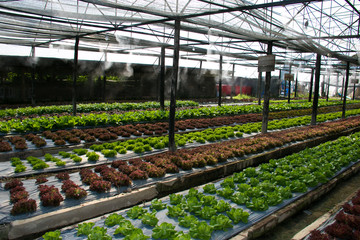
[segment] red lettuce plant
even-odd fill
[[[172,163],[167,164],[165,165],[165,169],[166,173],[177,173],[179,172],[179,168],[174,164]]]
[[[83,183],[88,185],[95,181],[103,180],[101,179],[103,178],[99,176],[95,173],[93,172],[88,174],[82,179],[82,181]]]
[[[184,170],[191,170],[193,165],[193,162],[190,160],[181,160],[183,161],[179,162],[180,168],[182,168]]]
[[[36,147],[41,147],[46,145],[47,144],[46,141],[38,136],[36,136],[32,139],[32,143],[36,145]]]
[[[48,181],[49,180],[44,177],[39,177],[37,178],[36,179],[35,184],[40,184],[44,183]]]
[[[140,158],[133,158],[135,159],[131,159],[130,158],[129,163],[135,166],[137,166],[143,163],[142,159]]]
[[[147,169],[148,176],[154,178],[163,177],[166,173],[165,169],[159,167],[153,166],[151,168]]]
[[[138,169],[134,171],[129,175],[130,178],[134,180],[147,179],[148,177],[146,172],[139,169]]]
[[[61,146],[66,144],[65,140],[61,139],[58,139],[54,141],[54,144],[58,146]]]
[[[96,140],[97,139],[93,136],[87,135],[89,136],[87,136],[83,139],[87,142],[95,142]]]
[[[5,142],[1,141],[0,144],[0,152],[5,152],[12,151],[12,149],[11,145],[7,142]]]
[[[345,224],[336,222],[330,225],[325,228],[325,232],[332,236],[343,239],[347,239],[351,240],[353,235],[352,228]]]
[[[124,173],[125,174],[129,175],[130,174],[134,171],[138,169],[136,166],[128,165],[120,165],[118,168],[119,171]]]
[[[17,201],[13,206],[11,213],[12,215],[16,215],[31,212],[35,212],[37,208],[37,205],[35,200],[31,199],[24,199]]]
[[[127,165],[127,162],[123,160],[116,160],[112,162],[111,165],[113,168],[117,168],[121,165]]]
[[[65,172],[61,172],[57,174],[54,176],[60,180],[66,180],[70,179],[69,173]]]
[[[87,196],[87,191],[80,187],[72,187],[68,189],[67,189],[65,193],[66,197],[66,198],[79,199],[83,198]]]
[[[39,188],[40,194],[39,192],[41,202],[43,206],[59,206],[62,201],[64,200],[58,189],[54,185],[50,186],[46,185],[39,185],[38,190]]]
[[[19,201],[19,200],[26,199],[28,198],[29,194],[28,192],[24,190],[25,191],[17,191],[11,194],[10,197],[10,201],[11,203],[15,203]]]
[[[7,190],[14,188],[18,186],[23,186],[23,184],[20,180],[16,179],[14,179],[9,182],[5,184],[4,188]]]
[[[23,191],[25,191],[25,187],[21,186],[17,186],[11,189],[10,190],[10,194],[12,194],[16,192]]]
[[[360,196],[357,195],[357,196],[352,199],[352,203],[355,205],[360,205]]]
[[[126,186],[130,185],[131,181],[128,175],[125,174],[118,171],[113,168],[108,168],[110,167],[105,166],[101,172],[102,173],[100,173],[104,180],[106,180],[110,182],[115,186]]]
[[[348,203],[345,203],[343,206],[344,211],[347,213],[356,215],[360,215],[360,205],[353,205],[353,206]]]
[[[93,181],[90,185],[90,189],[91,191],[95,191],[99,193],[101,193],[109,191],[111,187],[111,183],[109,181],[99,180],[95,180],[97,181]]]
[[[81,142],[80,138],[76,137],[71,137],[73,138],[68,139],[68,142],[71,144],[79,144]]]
[[[69,189],[71,188],[78,187],[78,185],[74,182],[71,180],[64,180],[62,183],[62,184],[61,188],[63,192],[65,192]]]

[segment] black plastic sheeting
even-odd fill
[[[232,207],[241,208],[251,214],[248,219],[248,223],[238,223],[226,232],[221,230],[213,231],[211,239],[214,240],[223,240],[228,239],[253,225],[278,210],[297,200],[309,192],[314,190],[323,184],[319,184],[317,187],[309,188],[307,193],[293,193],[293,198],[285,200],[280,204],[276,206],[271,206],[267,211],[252,211],[243,205],[238,205],[232,202],[228,199],[223,198],[215,194],[217,200],[223,200],[230,203]],[[166,215],[167,208],[157,212],[156,217],[159,219],[158,226],[163,222],[167,222],[172,224],[175,226],[175,230],[187,233],[189,229],[179,226],[178,222],[177,220]],[[104,224],[105,219],[109,214],[102,217],[87,221],[85,222],[95,222],[95,226],[106,227],[107,229],[107,233],[115,239],[122,239],[124,238],[121,234],[113,235],[114,232],[118,226],[108,227]],[[144,234],[151,237],[152,231],[153,228],[143,224],[139,219],[134,220],[127,217],[126,216],[127,209],[116,212],[132,222],[135,227],[142,229]],[[60,235],[65,239],[69,240],[84,239],[87,237],[83,235],[77,236],[77,231],[75,227],[73,228],[65,228]],[[355,164],[358,162],[353,163],[339,171],[333,178],[334,178]],[[170,205],[170,200],[168,196],[161,199],[165,204]],[[142,206],[150,212],[151,212],[150,207],[151,203],[147,202]],[[220,184],[224,181],[219,181],[214,184],[217,189],[221,188]],[[176,194],[184,195],[188,194],[188,190]],[[202,193],[202,188],[204,185],[197,188]],[[209,224],[209,219],[205,221]]]

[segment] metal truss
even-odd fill
[[[266,54],[265,44],[272,42],[278,66],[290,63],[304,67],[314,68],[317,53],[325,56],[332,61],[323,60],[323,64],[330,62],[334,65],[345,66],[345,61],[358,66],[360,55],[360,2],[356,0],[325,0],[321,1],[301,0],[158,0],[135,0],[131,1],[109,0],[0,0],[0,43],[7,44],[48,48],[58,46],[74,50],[75,38],[80,37],[79,50],[90,51],[102,51],[160,56],[161,47],[174,48],[174,25],[176,20],[181,21],[180,42],[180,58],[202,61],[206,60],[219,61],[214,55],[222,55],[227,62],[235,64],[256,66],[258,57]]]

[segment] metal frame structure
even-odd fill
[[[298,64],[306,62],[308,66],[314,67],[317,54],[358,65],[359,37],[360,22],[359,17],[360,2],[353,0],[330,0],[326,1],[292,0],[278,1],[274,0],[250,1],[240,0],[224,1],[206,0],[140,0],[127,2],[116,0],[21,0],[1,0],[0,5],[0,43],[39,47],[59,47],[73,49],[76,37],[80,39],[79,50],[92,51],[104,51],[118,53],[149,54],[160,57],[161,47],[172,48],[174,35],[174,20],[181,20],[180,47],[180,58],[218,61],[219,58],[213,55],[224,55],[224,61],[235,64],[250,63],[256,65],[258,56],[266,54],[267,41],[273,41],[273,51],[279,64],[291,61]],[[171,52],[166,54],[171,57]]]
[[[119,54],[128,54],[154,56],[158,58],[161,66],[160,89],[163,89],[165,58],[172,58],[174,72],[172,77],[170,115],[170,126],[174,126],[176,90],[179,62],[187,60],[200,62],[201,68],[204,61],[219,62],[221,76],[223,61],[235,65],[257,66],[258,57],[268,54],[275,54],[278,69],[286,65],[311,69],[316,68],[314,96],[318,96],[321,66],[325,66],[329,63],[339,69],[346,69],[347,80],[351,64],[360,65],[360,2],[356,0],[222,0],[138,0],[130,1],[104,0],[0,0],[0,44],[27,46],[32,48],[32,59],[35,55],[35,48],[58,48],[74,50],[74,71],[73,114],[76,114],[76,88],[78,51],[101,52]],[[266,93],[262,133],[267,131],[268,95]],[[169,141],[171,150],[175,150],[173,127],[170,127]],[[271,73],[267,71],[265,88],[268,93],[271,77]],[[314,105],[312,124],[316,123],[316,106]],[[221,105],[221,90],[219,86],[219,105]],[[165,99],[160,92],[161,102]]]

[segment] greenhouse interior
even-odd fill
[[[0,239],[42,239],[46,240],[107,239],[141,240],[145,239],[266,240],[360,240],[360,5],[358,0],[75,0],[0,0]]]

